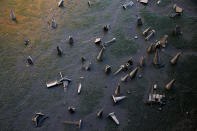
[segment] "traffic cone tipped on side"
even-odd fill
[[[129,74],[128,74],[123,77],[121,77],[121,82],[126,82],[128,77],[129,77]]]
[[[165,87],[165,89],[170,90],[175,82],[175,79],[172,79]]]
[[[113,94],[112,97],[113,100],[115,104],[116,103],[126,98],[127,98],[127,96],[123,96],[115,97]]]
[[[104,47],[103,46],[97,57],[97,59],[98,61],[102,61],[102,56],[104,51]]]
[[[154,66],[155,65],[159,65],[159,56],[157,48],[155,54],[153,61]]]
[[[132,72],[131,71],[129,75],[130,77],[132,79],[136,76],[138,69],[138,67],[136,67]]]
[[[82,120],[80,120],[75,122],[71,121],[63,121],[64,125],[65,124],[77,125],[79,128],[80,129],[82,125]]]
[[[151,53],[153,50],[153,43],[152,43],[148,46],[147,51],[147,53]]]
[[[148,28],[144,30],[142,34],[145,36],[147,36],[149,31],[151,31],[151,27],[148,27]]]
[[[139,66],[142,67],[144,66],[145,62],[144,63],[145,59],[143,56],[141,56],[139,62]]]
[[[100,118],[101,118],[103,113],[103,109],[99,110],[99,112],[97,113],[97,117]]]
[[[176,64],[181,54],[181,52],[178,53],[172,58],[170,62],[172,65]]]
[[[114,93],[116,95],[120,94],[120,85],[119,83]]]
[[[16,17],[13,10],[11,8],[10,16],[11,14],[11,18],[14,22],[16,19]]]
[[[109,117],[117,124],[115,125],[119,125],[119,121],[118,121],[117,117],[116,117],[114,112],[110,113],[109,113],[108,117]]]

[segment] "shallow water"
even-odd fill
[[[0,130],[79,130],[74,126],[63,125],[61,121],[68,120],[83,120],[82,130],[143,130],[157,131],[160,130],[177,130],[180,124],[185,123],[192,126],[185,129],[190,130],[196,129],[193,123],[197,120],[185,114],[186,111],[196,117],[196,104],[193,104],[196,97],[196,89],[191,88],[191,92],[194,92],[190,106],[184,101],[183,97],[189,97],[183,91],[188,87],[184,85],[179,90],[180,82],[191,78],[178,79],[175,89],[170,92],[163,91],[163,87],[171,79],[180,75],[173,72],[176,68],[169,65],[169,59],[179,51],[170,45],[160,52],[162,60],[165,64],[164,68],[157,68],[153,67],[152,62],[153,54],[147,55],[146,50],[146,46],[162,36],[158,35],[149,42],[145,42],[143,36],[141,36],[141,31],[151,24],[147,23],[140,27],[136,27],[136,15],[141,15],[141,10],[145,6],[135,2],[135,6],[124,11],[121,6],[124,2],[119,0],[115,1],[109,0],[92,0],[93,5],[89,7],[86,0],[74,1],[76,0],[65,0],[64,7],[58,8],[56,4],[59,1],[35,0],[0,0],[0,88]],[[127,95],[129,98],[115,105],[113,103],[111,97],[120,80],[126,73],[122,72],[115,77],[113,73],[132,56],[135,62],[130,70],[134,69],[138,64],[140,56],[146,56],[146,66],[139,69],[137,76],[141,74],[142,78],[136,78],[125,83],[121,83],[121,95]],[[158,106],[148,106],[144,104],[146,98],[151,87],[154,83],[158,83],[160,91],[166,93],[168,99],[162,111],[157,110]],[[46,82],[60,78],[59,72],[73,80],[65,92],[61,85],[50,89],[46,89]],[[96,37],[101,37],[103,42],[116,37],[117,41],[106,47],[102,62],[97,62],[96,57],[101,48],[95,45],[94,41]],[[42,126],[37,128],[33,125],[31,119],[35,113],[40,111],[49,116],[49,119],[43,122]],[[196,71],[195,67],[190,65],[187,61],[187,54],[179,60],[187,65],[179,64],[177,68],[181,70],[191,66],[191,72]],[[83,55],[86,59],[85,65],[91,61],[91,71],[81,70],[81,64],[80,59]],[[115,112],[120,122],[120,126],[116,126],[107,116],[109,112]],[[112,65],[112,72],[108,76],[103,72],[106,64]],[[57,29],[52,29],[48,23],[54,17],[58,25]],[[102,108],[104,108],[104,117],[101,119],[96,118],[96,113]],[[10,19],[10,8],[14,10],[17,20],[16,22]],[[70,114],[67,110],[68,106],[73,106],[77,109],[75,114]],[[34,61],[34,65],[30,66],[26,63],[26,59],[30,55]],[[58,44],[63,50],[63,56],[59,57],[56,50]],[[109,32],[105,33],[102,28],[106,24],[110,24],[111,28]],[[72,35],[74,39],[74,44],[69,46],[68,39],[68,35]],[[77,94],[77,87],[80,81],[82,84],[82,91],[80,95]],[[30,39],[30,43],[27,47],[24,44],[25,39]],[[197,58],[194,50],[193,55],[193,62]],[[192,83],[196,80],[195,74],[193,74]],[[136,40],[133,39],[136,34],[139,38]],[[128,89],[132,94],[127,94]],[[79,79],[82,75],[85,79]],[[185,126],[181,127],[181,131]]]

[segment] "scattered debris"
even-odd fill
[[[175,79],[172,79],[165,87],[165,89],[170,90],[173,85],[174,85],[175,81]]]
[[[119,125],[119,122],[117,118],[116,117],[114,112],[110,113],[109,113],[108,117],[109,117],[117,124],[115,125]]]
[[[81,83],[79,83],[78,88],[78,94],[82,93],[81,92],[81,87],[82,87]]]
[[[82,125],[82,120],[78,120],[80,121],[73,121],[75,122],[71,121],[63,121],[64,125],[65,124],[77,125],[79,128],[80,129]]]
[[[46,83],[47,87],[48,88],[49,88],[59,85],[63,84],[64,85],[64,89],[67,88],[68,84],[62,82],[67,81],[68,83],[71,82],[71,79],[70,79],[66,77],[62,77],[61,71],[60,73],[61,79],[50,82]]]
[[[28,64],[33,65],[33,60],[30,55],[29,57],[28,55],[27,60]]]
[[[118,94],[120,94],[120,85],[119,83],[114,93],[117,97]]]
[[[29,45],[30,41],[28,38],[26,41],[25,39],[24,45],[27,45],[25,46]]]
[[[103,46],[99,53],[97,57],[97,61],[102,61],[102,56],[104,52],[104,48],[105,49]]]
[[[131,71],[129,75],[132,80],[136,75],[138,70],[138,67],[137,67],[132,71]]]
[[[69,105],[68,110],[70,113],[75,113],[76,109],[76,108],[70,106]]]
[[[63,52],[60,46],[57,46],[57,51],[59,56],[62,56]]]
[[[97,117],[100,118],[101,118],[103,113],[103,109],[99,110],[99,112],[97,113]]]
[[[114,102],[115,103],[116,103],[128,97],[126,96],[120,96],[116,97],[113,95],[112,94],[112,98]]]
[[[45,115],[43,113],[39,112],[37,113],[35,113],[35,117],[32,118],[32,122],[34,122],[36,127],[40,126],[40,122],[41,124],[47,117],[48,119],[47,115],[46,117],[44,117]]]
[[[116,38],[112,38],[112,39],[106,42],[105,41],[103,45],[106,46],[110,44],[111,43],[115,42],[116,40]]]
[[[181,52],[178,53],[172,58],[170,62],[172,65],[176,64],[181,54]]]
[[[146,42],[148,40],[153,36],[154,36],[155,32],[155,30],[151,30],[149,35],[145,38]]]
[[[138,16],[137,21],[137,25],[140,26],[142,25],[142,21],[141,17]]]
[[[126,82],[128,77],[129,77],[129,74],[127,74],[123,77],[121,77],[121,82]]]
[[[74,42],[74,40],[72,36],[69,36],[69,44],[73,44]]]
[[[148,3],[148,0],[136,0],[141,3],[146,4]]]
[[[95,40],[95,44],[100,44],[101,42],[101,38],[96,38]]]
[[[158,49],[156,49],[155,55],[153,61],[154,66],[155,65],[159,65],[160,63],[158,51]]]
[[[108,24],[104,26],[103,29],[105,31],[109,31],[111,29],[110,24]]]
[[[64,0],[60,0],[58,3],[58,7],[63,7],[64,5]]]
[[[167,39],[168,39],[168,35],[164,35],[162,39],[160,40],[160,44],[162,47],[166,47]]]
[[[183,10],[183,9],[175,4],[174,3],[173,8],[177,14],[178,13],[180,16],[182,14]]]
[[[130,2],[126,2],[122,7],[124,8],[122,9],[126,9],[130,6],[131,8],[134,4],[131,0]]]
[[[144,56],[141,56],[139,62],[139,66],[142,68],[145,64],[145,60]]]
[[[176,25],[175,29],[173,31],[173,35],[176,36],[182,35],[181,28],[179,25]]]
[[[111,72],[111,66],[107,65],[106,65],[105,69],[105,73],[107,73],[107,74]]]
[[[57,25],[56,22],[54,18],[52,18],[51,25],[51,27],[55,29],[56,27],[57,29]]]
[[[12,20],[15,21],[16,21],[16,17],[14,12],[11,8],[10,12],[11,10],[10,15]]]
[[[149,31],[151,31],[151,27],[148,27],[148,28],[144,30],[142,34],[146,37],[147,36]]]

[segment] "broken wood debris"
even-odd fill
[[[82,124],[82,120],[78,120],[80,121],[63,121],[63,124],[66,124],[77,125],[79,129],[81,128]]]
[[[117,118],[118,117],[116,117],[114,112],[110,113],[109,113],[108,117],[112,119],[115,123],[117,125],[119,125],[120,124]]]
[[[123,4],[122,8],[123,6],[123,9],[127,9],[130,5],[131,8],[134,4],[131,0],[130,2],[125,2],[127,3]]]
[[[177,53],[171,60],[170,63],[173,65],[175,65],[177,62],[181,54],[181,52]]]
[[[175,83],[175,79],[172,79],[165,87],[165,89],[170,90],[174,84]]]

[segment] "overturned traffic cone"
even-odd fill
[[[118,94],[120,94],[120,85],[119,83],[114,93],[117,97]]]
[[[116,75],[121,71],[123,70],[125,66],[123,65],[121,65],[119,69],[113,74]]]
[[[151,31],[151,27],[148,27],[148,28],[144,30],[142,34],[145,36],[147,36],[149,31]]]
[[[132,80],[136,75],[138,70],[138,67],[137,67],[132,71],[131,71],[129,75]]]
[[[116,103],[126,98],[127,98],[127,96],[123,96],[115,97],[113,94],[112,97],[113,100],[115,104]]]
[[[107,65],[106,64],[105,71],[106,74],[110,73],[111,69],[111,66]]]
[[[139,62],[139,66],[142,68],[143,67],[145,63],[145,59],[144,56],[141,56]]]
[[[82,87],[81,83],[79,83],[78,88],[78,94],[82,93],[81,92],[81,87]]]
[[[64,5],[63,6],[64,0],[60,0],[58,3],[58,7],[63,7]]]
[[[109,113],[108,117],[109,117],[117,124],[115,125],[119,125],[119,122],[117,118],[116,117],[114,112],[110,113]]]
[[[60,46],[57,46],[57,51],[59,56],[60,56],[64,53],[63,52]]]
[[[166,47],[166,46],[168,35],[164,35],[162,39],[160,40],[160,44],[162,47]]]
[[[104,48],[105,49],[103,46],[99,53],[97,57],[97,61],[102,61],[102,56],[104,52]]]
[[[101,43],[101,38],[96,38],[94,42],[96,45],[97,43],[97,45]]]
[[[159,61],[159,56],[157,48],[155,54],[153,61],[154,66],[155,65],[159,65],[160,64]]]
[[[82,125],[82,120],[78,120],[80,121],[73,121],[75,122],[71,121],[63,121],[64,125],[65,124],[77,125],[79,128],[80,129]]]
[[[153,43],[152,43],[148,46],[147,51],[147,53],[151,53],[153,50]]]
[[[121,82],[126,82],[128,77],[129,77],[129,74],[127,74],[123,77],[121,77]]]
[[[28,64],[33,65],[33,60],[30,55],[29,57],[28,55],[27,60]]]
[[[36,126],[37,127],[38,127],[40,122],[42,121],[41,118],[45,116],[43,113],[39,112],[37,113],[35,113],[35,117],[32,118],[32,122],[34,122]],[[49,117],[44,117],[47,118]]]
[[[170,62],[172,65],[176,64],[181,54],[181,52],[178,53],[172,58]]]
[[[110,45],[108,44],[112,43],[116,41],[116,38],[112,38],[112,39],[108,41],[103,44],[105,46]]]
[[[16,19],[16,17],[14,12],[11,8],[10,15],[12,20],[15,21]]]
[[[165,89],[170,90],[174,83],[175,83],[175,79],[172,79],[165,87]]]
[[[147,41],[152,37],[154,36],[155,32],[155,30],[151,30],[150,33],[145,39]]]
[[[101,118],[103,113],[103,109],[99,110],[99,112],[97,113],[97,117],[100,118]]]

